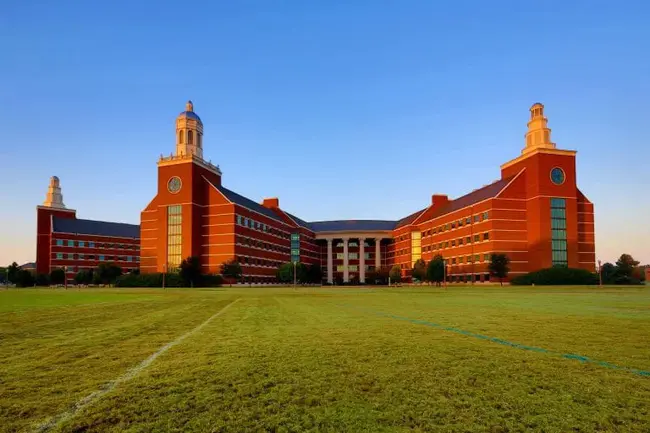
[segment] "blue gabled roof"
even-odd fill
[[[224,186],[220,186],[212,185],[216,188],[230,201],[246,208],[250,210],[255,211],[278,221],[284,222],[281,217],[271,210],[256,202],[223,187]]]
[[[67,218],[62,218],[54,216],[52,232],[92,235],[140,239],[140,225],[90,220]]]
[[[296,216],[285,211],[283,211],[283,212],[296,222],[298,225],[313,231],[311,224],[297,217]]]
[[[337,221],[321,221],[309,223],[309,227],[315,232],[355,231],[388,231],[393,230],[396,224],[396,221],[376,220],[339,220]]]

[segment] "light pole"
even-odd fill
[[[296,286],[296,282],[297,278],[296,271],[297,263],[295,260],[293,263],[293,283],[294,289],[295,291]]]
[[[166,274],[167,264],[163,264],[163,268],[162,283],[162,289],[165,289],[165,282]]]
[[[599,281],[599,285],[601,288],[603,284],[602,279],[602,269],[601,260],[598,260],[598,267]]]
[[[66,266],[68,265],[64,266],[64,289],[67,290],[67,273],[68,267]]]
[[[446,289],[447,285],[447,260],[443,258],[443,276],[444,286]]]

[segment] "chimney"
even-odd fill
[[[265,198],[263,201],[262,205],[265,207],[270,209],[279,208],[279,198],[275,197],[273,198]]]
[[[446,205],[449,201],[449,199],[447,195],[443,194],[433,194],[431,200],[431,205],[435,207],[440,207]]]

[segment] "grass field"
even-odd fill
[[[650,290],[646,288],[423,288],[349,288],[181,290],[0,290],[0,431],[144,432],[157,431],[228,432],[232,431],[433,432],[650,432]]]

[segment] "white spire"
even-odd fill
[[[59,178],[56,176],[51,176],[50,182],[45,200],[43,206],[55,208],[66,209],[66,207],[63,202],[63,199],[61,191]]]

